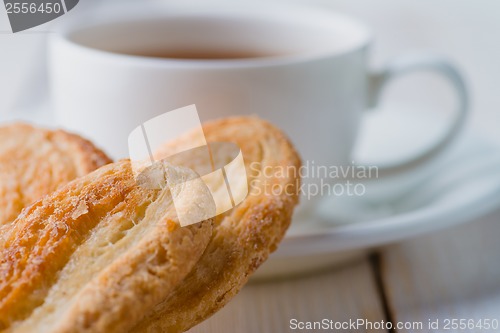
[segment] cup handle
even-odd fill
[[[428,149],[407,161],[390,166],[384,167],[379,170],[379,174],[381,173],[394,175],[420,165],[432,159],[448,147],[457,137],[465,122],[469,109],[469,101],[467,89],[463,78],[458,69],[446,59],[439,56],[431,55],[412,55],[396,59],[389,63],[386,67],[379,71],[372,73],[369,78],[368,103],[368,107],[374,107],[378,104],[381,93],[386,84],[392,79],[406,73],[423,70],[436,72],[446,78],[454,88],[459,101],[458,111],[453,121],[446,134]]]

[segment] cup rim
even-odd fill
[[[147,66],[162,67],[222,68],[237,68],[270,67],[289,64],[315,61],[344,55],[355,52],[368,47],[373,37],[371,29],[362,22],[345,14],[330,10],[325,10],[317,6],[281,2],[275,1],[268,3],[261,1],[231,3],[224,1],[189,2],[189,6],[178,3],[157,4],[157,3],[139,6],[136,4],[120,5],[120,14],[116,14],[112,5],[103,11],[106,20],[98,19],[89,23],[77,24],[68,22],[59,25],[49,41],[52,47],[57,44],[64,44],[72,49],[93,57],[100,57],[115,62],[119,60],[128,64],[139,64]],[[217,14],[222,5],[222,10],[251,10],[255,12],[264,10],[268,13],[272,11],[277,12],[286,10],[287,14],[293,12],[302,14],[306,13],[338,20],[357,29],[362,37],[350,47],[345,47],[338,50],[329,49],[308,53],[293,53],[280,55],[248,58],[222,59],[185,59],[163,58],[140,55],[135,55],[104,50],[79,43],[71,38],[74,33],[101,26],[116,24],[123,24],[135,22],[145,22],[146,20],[177,17],[181,14]]]

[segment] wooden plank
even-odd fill
[[[447,319],[465,319],[469,326],[468,320],[474,320],[477,324],[481,319],[500,320],[500,211],[476,222],[415,239],[405,243],[385,248],[382,253],[381,275],[391,318],[395,321],[407,322],[420,321],[425,324],[424,331],[437,333],[438,329],[428,327],[429,320],[434,323],[439,319],[439,328],[442,333]],[[499,332],[500,328],[487,330],[468,327],[464,329],[448,330],[452,332]],[[415,332],[410,329],[401,329],[397,332]]]
[[[296,319],[303,322],[308,321],[320,321],[325,318],[341,322],[360,318],[373,322],[379,322],[385,318],[383,309],[370,265],[369,260],[363,260],[346,267],[310,276],[279,281],[251,284],[247,285],[227,306],[211,318],[189,331],[191,333],[218,333],[293,332],[290,328],[290,319]],[[384,332],[384,330],[358,330],[358,332]],[[311,331],[298,329],[294,331]]]

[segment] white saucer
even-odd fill
[[[257,279],[281,277],[323,268],[351,260],[364,254],[375,247],[472,221],[478,217],[500,206],[500,147],[481,138],[471,130],[467,130],[455,145],[439,158],[411,174],[406,175],[403,187],[399,193],[394,187],[394,180],[386,179],[378,179],[377,186],[392,182],[393,196],[381,195],[382,200],[377,200],[377,195],[366,198],[328,198],[312,213],[296,216],[286,237],[279,248],[259,270],[256,274]],[[417,120],[410,117],[405,121],[425,123],[431,119],[419,115]]]

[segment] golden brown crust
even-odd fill
[[[164,299],[192,268],[203,252],[211,236],[211,220],[181,228],[176,221],[177,218],[168,189],[149,189],[138,186],[133,176],[129,161],[121,161],[101,168],[70,183],[26,209],[14,222],[0,251],[0,330],[12,332],[121,332],[131,328],[156,304]],[[193,173],[188,169],[169,167],[178,174]]]
[[[125,331],[178,332],[186,330],[210,316],[226,304],[242,287],[249,277],[278,245],[289,225],[293,209],[298,200],[298,178],[299,158],[292,146],[280,131],[268,123],[256,118],[233,118],[209,123],[203,127],[209,142],[224,141],[234,142],[241,148],[250,185],[250,192],[246,199],[235,208],[217,217],[212,229],[212,220],[181,228],[176,223],[177,217],[169,190],[137,186],[129,161],[123,161],[103,167],[66,185],[24,210],[8,230],[5,243],[0,246],[0,331],[13,332],[121,332]],[[189,134],[164,147],[164,151],[194,145]],[[196,169],[201,160],[187,158],[182,165]],[[168,166],[178,174],[193,174],[190,169]],[[227,158],[224,154],[213,154],[215,160]]]
[[[166,300],[158,304],[132,331],[137,332],[183,332],[212,315],[226,304],[242,287],[247,281],[249,277],[278,245],[289,225],[294,207],[298,201],[299,180],[298,175],[300,160],[292,145],[280,131],[270,124],[257,118],[247,117],[239,117],[212,122],[205,125],[204,130],[208,142],[228,141],[237,143],[242,150],[250,185],[250,192],[247,198],[238,206],[222,216],[217,217],[211,240],[199,262],[184,280]],[[188,135],[172,144],[176,147],[183,146],[191,140]],[[166,153],[172,147],[168,144],[161,153]]]
[[[78,177],[85,175],[103,165],[112,162],[104,153],[88,141],[76,135],[59,130],[54,131],[35,127],[25,124],[13,124],[8,126],[0,127],[0,226],[7,224],[15,219],[24,207],[32,203],[61,186]]]

